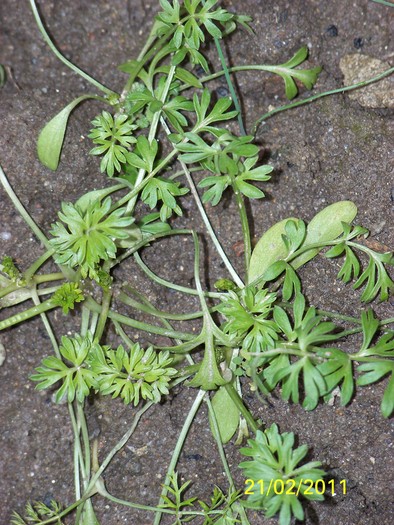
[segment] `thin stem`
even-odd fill
[[[170,477],[175,471],[176,466],[186,438],[195,416],[206,393],[206,392],[200,389],[190,409],[180,433],[169,464],[158,505],[159,506],[164,503],[164,496],[166,496],[168,492],[167,487],[170,482]],[[161,520],[162,510],[156,511],[156,513],[153,525],[159,525]]]
[[[167,319],[172,320],[179,320],[177,321],[196,319],[202,317],[203,313],[202,311],[195,312],[187,314],[173,314],[169,312],[164,312],[156,309],[150,306],[145,305],[135,300],[123,292],[120,292],[117,299],[124,303],[137,309],[153,316]]]
[[[156,308],[153,305],[146,297],[141,294],[136,290],[133,289],[132,292],[143,301],[144,304],[153,310],[157,312]],[[172,326],[167,319],[165,319],[161,318],[160,320],[164,327],[165,327],[172,330],[173,328]],[[190,364],[194,365],[194,362],[192,358],[188,352],[186,355],[186,359],[188,360]],[[177,345],[181,345],[182,341],[178,339],[174,339],[177,344]]]
[[[393,7],[394,7],[394,3],[390,2],[386,0],[370,0],[376,3],[378,3],[386,6]]]
[[[47,250],[53,250],[47,238],[34,221],[26,210],[17,196],[14,192],[6,177],[6,176],[0,165],[0,181],[12,202],[19,213],[31,229],[36,236],[43,244]]]
[[[234,482],[226,457],[221,438],[218,424],[215,413],[211,402],[208,396],[204,399],[208,407],[209,414],[211,419],[212,425],[213,436],[216,442],[223,467],[227,477],[229,483],[229,487],[231,491],[235,491],[235,486]]]
[[[212,226],[202,203],[193,180],[185,164],[181,160],[180,162],[183,169],[184,169],[185,175],[196,203],[205,226],[208,232],[215,247],[233,279],[239,288],[244,288],[244,284],[243,282],[234,268],[231,263],[220,243]]]
[[[74,409],[72,403],[68,403],[68,407],[74,435],[73,459],[74,463],[74,476],[75,496],[78,501],[81,497],[80,472],[80,458],[82,461],[82,451],[81,447],[79,431],[77,421],[75,415]]]
[[[0,300],[1,308],[9,307],[23,302],[27,300],[31,299],[31,288],[19,288],[15,282],[14,285],[3,289],[0,294]],[[38,289],[36,289],[36,292],[39,297],[47,295],[51,295],[59,289],[60,285],[49,287]],[[12,294],[10,298],[6,296]],[[11,293],[16,291],[16,293],[14,294]],[[33,288],[36,286],[34,284]]]
[[[137,329],[171,338],[178,338],[184,340],[192,340],[195,336],[191,334],[166,329],[146,323],[135,320],[111,310],[109,310],[108,317],[119,322],[120,323]],[[85,306],[94,312],[101,313],[102,306],[95,301],[92,297],[88,297],[85,301]],[[1,322],[0,324],[0,330],[1,328]]]
[[[95,334],[95,337],[100,341],[104,331],[107,322],[112,296],[112,292],[109,290],[104,290],[103,293],[101,308],[98,323]]]
[[[190,173],[186,165],[182,160],[178,159],[184,172],[202,219],[214,245],[233,279],[240,288],[244,288],[244,284],[235,270],[220,243],[216,235],[208,217]],[[171,134],[170,130],[163,118],[161,121],[167,135]]]
[[[0,323],[0,331],[7,328],[25,321],[31,318],[41,314],[47,311],[57,307],[57,305],[53,303],[52,298],[51,298],[46,301],[35,306],[22,312],[3,320]]]
[[[237,117],[241,135],[247,135],[246,130],[243,121],[241,107],[238,99],[237,94],[231,79],[229,69],[226,63],[226,61],[218,38],[214,38],[214,42],[218,53],[219,58],[223,68],[224,75],[226,79],[230,92],[233,103],[235,108],[238,113]]]
[[[356,89],[361,88],[378,81],[387,76],[391,75],[394,71],[394,67],[391,67],[378,75],[370,79],[351,85],[317,94],[306,99],[292,103],[284,105],[266,113],[259,118],[254,124],[253,133],[255,135],[259,126],[266,120],[276,114],[283,111],[306,104],[323,97],[342,93]]]
[[[0,299],[7,296],[7,295],[12,293],[16,290],[19,289],[18,283],[14,282],[12,282],[12,283],[5,287],[4,288],[0,288]],[[1,303],[3,308],[5,306],[3,300]]]
[[[83,403],[77,402],[77,418],[78,426],[81,430],[83,445],[83,456],[84,458],[82,474],[83,478],[83,487],[85,491],[89,481],[91,466],[90,446],[88,434],[87,424],[83,408]]]
[[[48,250],[35,261],[23,274],[24,278],[28,282],[40,267],[53,255],[54,251],[55,250],[52,249]]]
[[[174,235],[190,235],[192,230],[184,229],[173,229],[171,230],[158,233],[147,236],[143,236],[141,241],[136,243],[132,248],[128,249],[125,253],[118,257],[113,261],[109,263],[109,267],[112,268],[127,258],[146,246],[149,246],[152,242],[162,238]]]
[[[176,66],[171,66],[168,74],[163,92],[160,99],[161,103],[165,103],[176,69]],[[162,111],[161,109],[154,114],[149,132],[148,139],[151,142],[156,135],[159,122]]]
[[[237,186],[234,175],[230,175],[231,179],[231,183],[235,196],[241,224],[243,236],[244,246],[245,277],[245,284],[248,285],[248,277],[252,248],[250,230],[249,221],[247,215],[244,198]]]
[[[112,449],[108,454],[98,469],[94,474],[91,479],[89,485],[86,490],[86,494],[93,490],[97,482],[111,461],[114,456],[123,448],[135,430],[140,420],[143,415],[154,403],[150,401],[137,412],[129,429]]]
[[[157,131],[161,113],[161,110],[158,110],[153,116],[148,136],[148,141],[151,143],[155,138]],[[177,66],[171,66],[160,100],[164,103],[167,97],[174,75]],[[130,215],[132,214],[137,201],[137,192],[129,201],[126,208],[126,214]],[[135,183],[136,188],[141,185],[144,179],[146,173],[144,169],[140,169]],[[151,173],[147,178],[147,179],[152,177]]]
[[[54,333],[49,321],[45,313],[41,313],[40,316],[46,330],[48,337],[50,338],[55,355],[60,359],[62,359],[61,356],[55,334]],[[31,297],[35,305],[37,306],[41,304],[37,291],[34,287],[31,291]]]
[[[231,382],[224,385],[224,387],[228,394],[243,416],[247,422],[252,431],[256,433],[260,426],[258,425],[249,411],[245,406],[241,398]]]
[[[142,260],[138,252],[133,254],[135,260],[140,267],[151,279],[159,284],[168,288],[192,295],[198,296],[199,295],[196,289],[175,284],[160,277],[155,274]],[[216,292],[203,292],[205,297],[220,299],[223,294]]]
[[[136,184],[133,190],[131,191],[116,203],[116,208],[120,207],[132,200],[136,196],[137,196],[149,181],[152,178],[164,168],[173,158],[178,152],[178,150],[174,148],[159,164],[155,169],[140,182],[137,180]]]
[[[143,67],[158,51],[161,48],[162,44],[166,42],[170,35],[165,35],[159,39],[153,48],[148,52],[144,52],[146,47],[151,45],[157,37],[152,35],[153,28],[144,47],[137,59],[139,63],[138,67],[136,67],[132,74],[130,74],[129,78],[122,92],[122,96],[125,96],[130,90],[133,84],[139,73]]]
[[[118,96],[118,94],[105,86],[93,78],[85,72],[79,68],[71,62],[60,53],[52,41],[45,28],[39,15],[35,0],[29,0],[34,17],[39,30],[45,41],[51,50],[56,56],[59,60],[72,70],[81,76],[86,80],[102,91],[109,95],[114,95]]]
[[[116,497],[111,494],[102,486],[100,486],[99,493],[108,500],[118,504],[140,510],[144,510],[152,512],[157,512],[174,515],[176,514],[176,510],[164,509],[160,509],[157,507],[135,503],[130,501],[121,499]],[[197,515],[203,515],[203,513],[197,513],[191,512],[188,514]],[[182,516],[188,513],[186,512],[182,512]]]
[[[48,525],[55,522],[58,524],[60,523],[60,519],[67,515],[71,512],[76,508],[77,508],[81,505],[88,499],[92,496],[90,495],[92,494],[86,493],[83,497],[79,499],[65,509],[59,514],[58,515],[48,519],[44,521],[40,521],[40,525]]]
[[[225,453],[224,449],[220,435],[220,431],[214,410],[211,401],[208,396],[205,399],[207,404],[212,423],[214,439],[215,439],[222,462],[227,478],[229,482],[229,486],[231,491],[235,491],[235,486],[234,482],[229,466]],[[245,509],[241,506],[236,510],[241,514],[242,518],[242,523],[245,525],[250,525],[249,521],[247,517]]]
[[[87,334],[89,325],[90,315],[91,313],[89,309],[85,307],[83,303],[82,304],[81,327],[80,331],[80,335],[84,338]]]
[[[320,309],[316,309],[317,314],[330,318],[336,318],[341,320],[350,322],[352,323],[361,324],[361,320],[358,318],[341,314],[334,312]],[[279,306],[280,306],[291,309],[293,308],[293,304],[289,302],[279,301],[281,302],[275,303]]]
[[[232,186],[237,202],[237,207],[240,217],[243,235],[244,243],[245,276],[247,285],[248,272],[252,248],[251,245],[251,240],[249,223],[246,211],[244,199],[236,184],[234,176],[231,176]],[[226,62],[220,43],[219,39],[214,38],[214,40],[223,69],[224,73],[230,92],[235,108],[238,112],[237,117],[241,135],[247,135],[243,121],[241,108],[238,99],[236,91],[232,82]]]

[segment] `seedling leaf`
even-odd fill
[[[224,387],[220,387],[213,397],[212,402],[212,406],[219,429],[221,440],[223,444],[228,443],[235,433],[238,427],[240,418],[239,411],[235,404]],[[211,430],[213,425],[211,416],[209,416],[211,428]]]
[[[58,166],[63,143],[68,120],[69,117],[73,109],[80,103],[85,100],[95,98],[95,95],[83,95],[74,100],[64,108],[54,117],[47,123],[40,133],[37,144],[37,149],[38,157],[42,164],[54,171],[56,170]]]

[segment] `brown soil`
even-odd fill
[[[358,221],[371,230],[373,240],[390,247],[394,245],[392,160],[392,115],[389,109],[364,107],[344,94],[326,98],[274,117],[259,129],[258,138],[265,153],[265,160],[275,166],[275,175],[267,188],[267,199],[250,204],[255,239],[276,221],[291,215],[309,220],[322,207],[338,200],[351,199],[359,206]],[[90,121],[99,110],[98,102],[83,104],[71,117],[59,170],[53,174],[38,162],[35,150],[37,136],[44,123],[75,97],[95,90],[60,63],[45,45],[35,25],[28,3],[3,0],[0,4],[1,35],[0,62],[11,72],[1,92],[1,163],[15,191],[40,227],[47,232],[62,200],[73,201],[84,192],[101,184],[97,160],[88,155]],[[307,525],[388,525],[394,523],[392,497],[394,464],[392,420],[384,420],[378,411],[385,382],[359,390],[348,407],[320,405],[311,414],[274,396],[266,406],[247,396],[253,411],[267,426],[277,421],[282,431],[296,432],[299,442],[309,444],[314,459],[319,459],[337,480],[347,479],[349,492],[307,507]],[[66,406],[55,406],[48,391],[37,393],[28,377],[51,346],[39,318],[0,334],[8,355],[0,371],[1,396],[0,429],[0,525],[8,525],[12,509],[22,512],[26,501],[56,499],[67,505],[73,501],[72,434]],[[309,45],[311,66],[324,65],[316,93],[341,86],[340,58],[352,52],[390,61],[393,55],[390,29],[391,9],[367,0],[348,2],[341,0],[252,0],[233,3],[237,10],[253,16],[256,35],[251,37],[242,31],[230,38],[227,48],[232,63],[283,63],[302,45]],[[64,54],[103,83],[119,91],[126,77],[114,67],[137,55],[157,7],[156,2],[146,3],[141,0],[108,0],[59,2],[44,0],[39,5],[51,35]],[[120,497],[147,504],[156,504],[171,450],[196,392],[179,388],[172,398],[147,414],[127,447],[118,455],[105,475],[108,490]],[[225,487],[225,480],[210,433],[205,408],[197,417],[177,467],[183,479],[192,479],[196,494],[207,497],[215,484]],[[361,310],[357,294],[335,279],[339,264],[319,258],[302,272],[310,304],[358,316]],[[1,189],[0,212],[0,237],[4,254],[12,255],[23,270],[43,251]],[[237,78],[248,126],[271,106],[285,104],[282,80],[263,74],[248,73]],[[134,410],[117,402],[100,400],[89,407],[90,432],[100,432],[100,458],[116,443],[132,419]],[[179,241],[151,246],[145,259],[161,274],[180,283],[190,285],[193,276],[191,244],[180,250]],[[234,202],[208,209],[215,228],[237,267],[242,267],[242,256],[237,255],[237,243],[242,239]],[[148,283],[131,265],[125,270],[128,278],[164,309],[192,309],[196,302],[190,300],[180,308],[180,297]],[[152,523],[149,515],[97,499],[97,512],[102,524]],[[208,242],[204,258],[210,267],[205,279],[211,283],[225,273]],[[50,319],[66,333],[75,329],[77,319],[57,312]],[[194,208],[187,208],[184,218],[178,222],[202,230],[202,226]],[[235,447],[227,445],[228,459],[235,472],[240,456]],[[392,315],[392,304],[373,304],[376,313],[385,317]],[[250,517],[253,525],[276,523],[256,515]],[[215,89],[225,87],[224,81],[215,85]],[[242,476],[238,471],[237,478],[242,487]]]

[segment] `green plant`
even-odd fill
[[[190,522],[209,524],[250,523],[247,510],[250,506],[269,517],[279,513],[280,525],[305,517],[301,500],[322,500],[323,495],[305,482],[317,483],[325,475],[318,461],[298,466],[308,451],[305,445],[294,449],[293,433],[280,434],[275,424],[263,432],[242,399],[248,384],[266,396],[276,389],[284,399],[312,410],[339,389],[342,405],[349,404],[357,385],[371,385],[390,375],[381,404],[383,417],[389,417],[394,409],[394,342],[393,319],[378,320],[371,309],[362,312],[359,319],[321,310],[308,304],[297,270],[320,254],[329,259],[345,257],[338,277],[362,292],[360,301],[386,300],[394,285],[389,270],[394,263],[393,253],[377,253],[363,242],[368,230],[351,224],[358,212],[354,203],[345,200],[326,207],[307,224],[299,218],[287,218],[271,227],[253,248],[245,201],[265,197],[260,185],[268,180],[273,167],[259,163],[259,148],[246,132],[230,73],[255,70],[278,74],[284,81],[286,98],[293,99],[298,91],[296,80],[310,90],[316,82],[322,67],[300,68],[307,58],[306,46],[281,65],[244,65],[227,68],[219,41],[240,26],[249,31],[250,18],[218,8],[217,1],[187,0],[183,2],[161,0],[161,10],[139,57],[119,66],[129,76],[122,93],[113,92],[72,65],[54,47],[41,22],[34,1],[30,0],[39,28],[46,40],[61,60],[103,92],[104,96],[84,95],[71,102],[43,128],[38,140],[38,155],[45,167],[57,169],[69,114],[81,101],[94,98],[107,106],[91,123],[92,155],[101,156],[100,171],[108,176],[100,188],[84,194],[74,203],[64,203],[47,239],[19,202],[1,171],[4,189],[47,250],[23,272],[8,255],[1,260],[0,301],[8,308],[30,299],[35,305],[0,321],[2,330],[41,314],[55,354],[44,358],[31,377],[39,390],[56,388],[55,402],[67,401],[74,435],[75,502],[63,509],[56,503],[26,505],[26,520],[15,514],[12,523],[57,523],[75,510],[75,524],[98,523],[93,506],[96,495],[117,504],[153,512],[156,525],[166,513],[175,524]],[[102,475],[114,456],[126,443],[145,413],[176,385],[199,389],[175,446],[156,507],[118,499],[107,491]],[[226,490],[216,487],[207,502],[189,493],[191,481],[179,482],[176,468],[186,435],[204,399],[208,407],[210,425],[229,485]],[[85,410],[86,397],[96,395],[118,397],[134,408],[134,419],[128,431],[100,463],[97,457],[97,443],[90,447]],[[138,254],[161,239],[173,235],[189,237],[194,255],[194,287],[182,287],[154,275]],[[116,269],[128,257],[157,284],[199,297],[200,309],[191,313],[174,314],[152,304],[143,292],[116,278]],[[177,228],[176,218],[182,215],[181,198],[193,197],[207,231],[230,276],[216,283],[217,292],[204,289],[200,279],[201,239],[193,229]],[[237,272],[220,244],[202,203],[218,205],[225,195],[234,196],[238,207],[244,246],[244,272]],[[245,499],[233,479],[223,446],[239,430],[239,442],[250,432],[256,434],[240,452],[253,460],[239,464],[246,477],[262,489]],[[80,313],[80,331],[72,337],[53,331],[44,313],[58,307]],[[213,100],[207,85],[221,74],[227,78],[232,96]],[[146,349],[129,338],[128,328],[171,339],[167,346],[157,339]],[[224,70],[210,74],[204,44],[212,37]],[[362,334],[363,341],[357,351],[345,351],[342,346],[352,334]],[[114,349],[105,339],[109,327],[114,328],[120,343]],[[45,274],[38,270],[50,258],[58,268],[57,273]],[[200,65],[207,74],[197,79],[190,67]],[[238,117],[240,134],[226,125]],[[263,491],[263,482],[275,488],[270,494]],[[278,109],[258,119],[254,126],[276,113]],[[365,85],[382,77],[378,77],[340,91]],[[184,327],[198,319],[198,330]],[[145,316],[129,314],[130,306]],[[295,491],[281,490],[288,482]],[[41,302],[40,295],[50,295]],[[204,191],[201,199],[197,187]]]

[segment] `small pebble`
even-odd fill
[[[228,97],[229,95],[229,89],[225,86],[220,86],[216,89],[216,93],[218,97],[223,98]]]
[[[333,37],[337,37],[338,35],[338,30],[336,26],[335,25],[331,25],[327,27],[326,32],[328,36]]]
[[[360,49],[364,46],[364,42],[362,38],[360,37],[356,37],[353,42],[354,46],[356,49]]]

